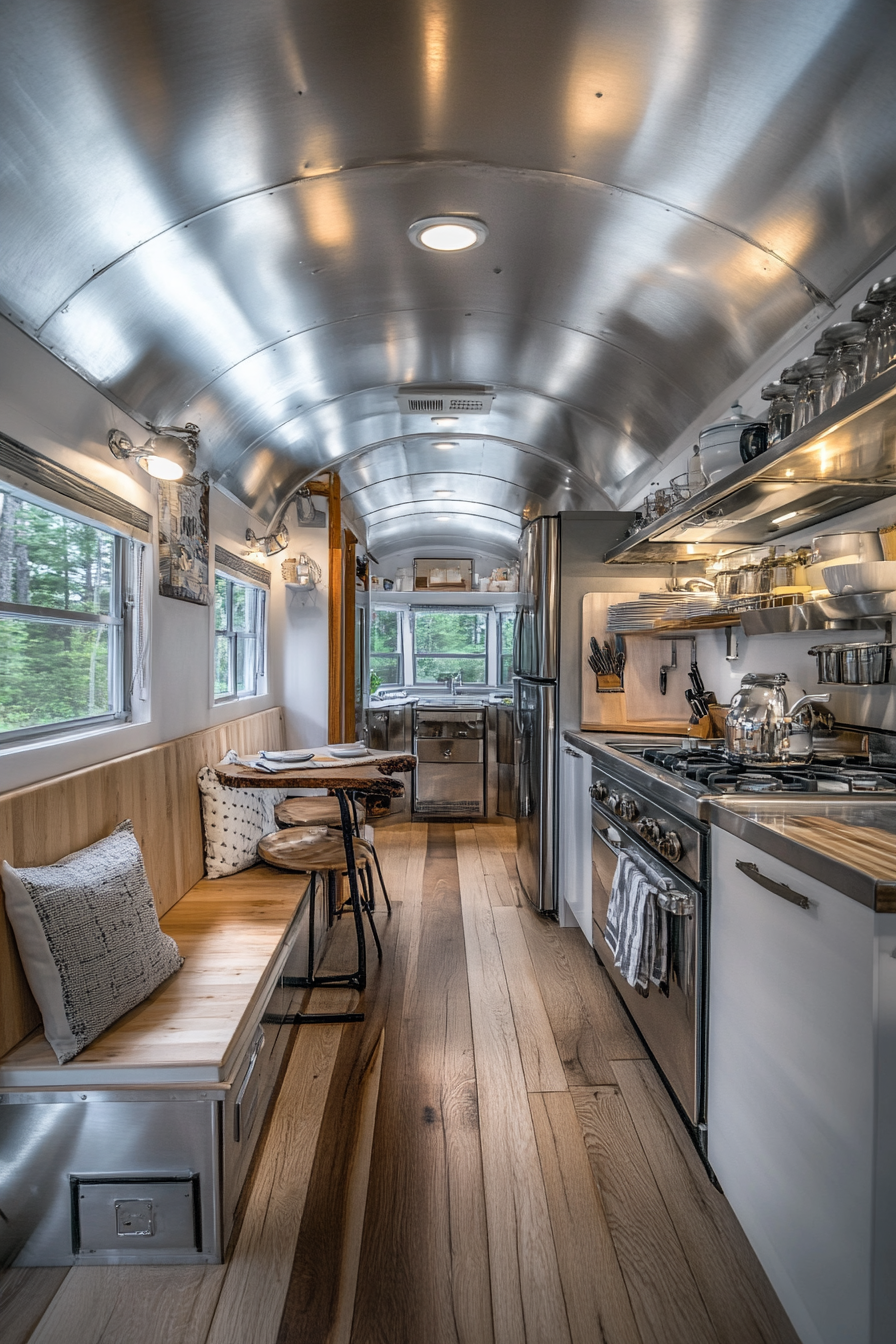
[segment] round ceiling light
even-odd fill
[[[453,416],[449,416],[445,417],[431,417],[433,424],[442,428],[450,426],[457,423],[459,417]]]
[[[443,497],[452,496],[455,492],[451,489],[435,489],[433,492],[434,496],[439,497]]]
[[[421,249],[442,252],[453,252],[470,250],[481,245],[488,236],[488,227],[480,220],[463,216],[437,216],[418,220],[409,227],[408,235],[413,244]]]
[[[433,445],[436,450],[448,450],[458,446],[456,442],[441,441],[443,442],[437,442]]]

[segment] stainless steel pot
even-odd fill
[[[791,751],[790,733],[795,711],[813,701],[829,701],[830,695],[803,695],[789,709],[784,687],[788,679],[785,673],[748,673],[743,677],[740,689],[733,697],[725,725],[726,749],[731,756],[744,760],[767,761],[787,759]],[[800,733],[799,754],[811,749],[811,736],[806,744],[806,734]]]
[[[887,643],[876,642],[841,645],[842,682],[849,685],[876,685],[886,683],[890,669],[893,645]]]
[[[827,645],[811,647],[808,654],[815,656],[817,664],[817,677],[819,684],[836,684],[842,682],[841,658],[842,645]]]

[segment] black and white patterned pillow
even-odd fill
[[[260,839],[278,829],[274,813],[275,808],[286,796],[286,791],[271,789],[237,789],[222,785],[211,768],[205,765],[199,772],[198,780],[201,796],[205,851],[206,877],[215,878],[234,874],[258,863],[257,846]]]
[[[184,964],[175,941],[161,932],[141,853],[130,819],[117,826],[110,836],[49,866],[14,869],[3,861],[2,873],[6,907],[29,984],[42,1014],[45,1033],[61,1064],[71,1060],[112,1023],[138,1004]]]

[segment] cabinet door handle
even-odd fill
[[[803,909],[807,910],[811,908],[811,904],[808,899],[785,884],[777,882],[761,873],[755,864],[737,860],[735,867],[757,884]]]

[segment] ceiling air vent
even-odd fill
[[[396,394],[401,414],[454,415],[470,414],[474,415],[489,414],[495,394],[492,390],[484,387],[471,386],[446,388],[405,386],[398,389]]]

